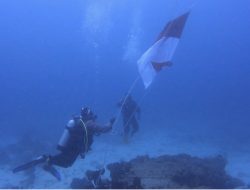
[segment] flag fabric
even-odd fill
[[[179,40],[181,36],[186,22],[189,15],[189,12],[186,13],[168,22],[164,29],[163,30],[159,35],[156,41],[141,57],[138,61],[137,63],[139,72],[143,81],[145,88],[148,88],[152,82],[157,73],[163,69],[165,67],[171,66],[171,60],[178,44]]]

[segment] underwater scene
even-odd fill
[[[250,35],[250,0],[82,0],[0,0],[0,7],[0,185],[0,189],[165,189],[219,189],[250,188]]]

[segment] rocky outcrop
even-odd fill
[[[234,178],[230,176],[225,172],[226,160],[222,156],[218,156],[211,158],[203,158],[193,157],[189,155],[185,154],[172,156],[166,155],[155,158],[150,158],[147,156],[141,156],[134,159],[128,162],[122,162],[109,164],[107,167],[110,171],[112,180],[111,183],[111,188],[157,188],[161,189],[162,188],[215,188],[219,189],[224,188],[235,188],[243,185],[243,182],[238,179]]]

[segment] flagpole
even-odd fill
[[[121,107],[117,113],[116,119],[113,125],[113,126],[117,126],[116,125],[121,115],[122,109],[125,103],[125,102],[130,94],[131,94],[136,84],[140,78],[140,77],[139,73],[137,77],[134,81],[130,87],[122,103]],[[102,168],[105,168],[105,166],[107,159],[109,153],[111,149],[111,146],[109,150],[108,149],[104,151],[104,156],[103,161]],[[117,133],[117,129],[116,131],[117,127],[113,127],[112,131],[111,132],[112,135],[116,135]],[[146,93],[145,93],[143,97],[141,98],[143,99]]]
[[[127,99],[133,90],[140,77],[140,74],[139,74],[130,87],[124,99],[123,99],[121,107],[118,112],[117,115],[116,119],[113,126],[117,126],[116,125],[119,119],[124,105]],[[103,163],[103,165],[104,167],[106,163],[106,159],[108,155],[109,151],[108,150],[106,151],[105,152]],[[116,134],[117,127],[113,127],[112,132],[112,134]],[[144,94],[139,102],[140,103],[148,92],[148,89]],[[168,31],[172,27],[174,20],[170,23],[170,25],[167,29]],[[145,71],[145,67],[144,67],[141,72],[144,72]],[[178,9],[178,1],[175,2],[177,2],[177,6],[176,9]],[[191,6],[193,7],[196,3],[195,3]],[[132,116],[134,114],[133,112]],[[186,20],[184,23],[185,24]],[[128,124],[127,122],[126,125]],[[176,11],[177,13],[177,10]]]

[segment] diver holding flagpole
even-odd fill
[[[111,130],[115,120],[115,118],[111,118],[109,122],[105,125],[100,125],[96,123],[97,116],[92,112],[90,108],[85,107],[81,109],[80,116],[76,116],[71,119],[67,124],[59,142],[56,148],[61,152],[53,156],[49,155],[42,155],[33,160],[29,162],[19,166],[13,169],[13,173],[15,173],[26,170],[30,168],[34,167],[39,164],[44,164],[43,167],[44,170],[50,173],[59,180],[61,180],[61,176],[54,166],[59,166],[65,168],[71,167],[79,155],[84,158],[87,152],[91,150],[91,146],[93,142],[95,135],[99,135],[103,133],[109,132]]]

